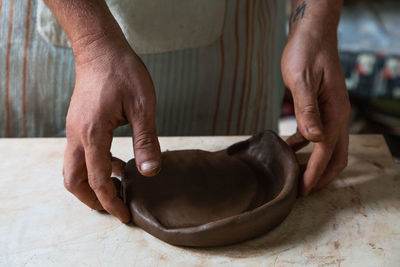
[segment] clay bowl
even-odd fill
[[[134,223],[152,235],[168,243],[175,245],[198,247],[226,245],[239,242],[253,238],[269,231],[282,222],[289,213],[296,199],[299,169],[297,161],[293,152],[281,138],[271,131],[267,131],[256,135],[245,141],[237,143],[224,150],[213,152],[194,150],[166,151],[162,155],[163,162],[161,173],[151,178],[143,177],[137,170],[134,159],[127,163],[122,181],[122,193],[125,203],[129,206]]]

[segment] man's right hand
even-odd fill
[[[97,210],[104,209],[125,223],[129,222],[130,218],[128,209],[117,196],[115,188],[110,178],[112,172],[110,151],[113,130],[119,126],[129,123],[132,127],[134,152],[138,170],[145,176],[153,176],[159,171],[161,164],[161,154],[156,131],[155,120],[156,100],[154,87],[150,76],[145,66],[124,39],[119,40],[109,39],[104,34],[99,37],[91,36],[74,41],[74,50],[76,61],[76,83],[68,112],[66,125],[67,145],[65,152],[63,172],[65,187],[80,200],[91,208]]]
[[[134,52],[126,40],[123,33],[104,0],[43,0],[55,16],[69,38],[75,57],[76,74],[76,84],[68,112],[66,125],[67,145],[65,152],[63,172],[65,187],[79,199],[91,208],[98,210],[104,209],[126,224],[130,219],[129,210],[118,197],[110,177],[112,170],[110,150],[113,130],[119,126],[129,123],[132,127],[135,158],[138,169],[144,176],[153,176],[159,171],[161,164],[161,154],[156,132],[155,117],[156,101],[154,87],[150,76],[144,64]]]

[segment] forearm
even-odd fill
[[[104,0],[43,0],[51,10],[64,30],[69,39],[77,61],[88,61],[99,56],[98,53],[103,49],[95,49],[104,44],[120,43],[121,46],[121,42],[116,42],[119,40],[126,44],[124,36],[118,24],[109,10]],[[89,51],[91,53],[85,53]]]
[[[342,0],[292,0],[292,13],[290,19],[290,28],[289,37],[298,33],[303,34],[305,31],[314,36],[316,35],[336,39],[337,31],[337,27],[339,22],[342,5]]]

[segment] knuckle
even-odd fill
[[[106,190],[106,185],[103,179],[100,179],[97,175],[89,174],[88,175],[88,182],[91,188],[96,192],[105,192]]]
[[[135,134],[134,143],[135,148],[142,149],[146,149],[151,148],[154,146],[155,142],[155,137],[154,139],[155,133],[152,131],[143,131],[136,135]]]
[[[143,96],[136,97],[134,101],[133,102],[133,112],[134,110],[135,114],[140,115],[147,114],[149,107],[151,107],[153,103],[153,102],[151,99],[153,98],[145,95],[141,95]]]
[[[74,134],[80,137],[84,143],[85,141],[89,142],[91,142],[99,128],[96,123],[92,122],[95,121],[88,118],[76,118],[76,115],[74,119],[69,116],[66,121],[66,137],[68,138],[72,138]]]
[[[64,174],[64,186],[68,191],[72,193],[76,191],[78,186],[77,182],[70,176],[68,176]]]
[[[292,80],[296,81],[304,77],[306,68],[307,67],[303,64],[285,64],[285,69],[284,73],[290,76]]]
[[[133,110],[136,115],[141,115],[146,113],[147,102],[145,97],[137,97],[133,103]]]
[[[302,88],[302,87],[305,83],[303,78],[304,76],[302,72],[297,69],[288,69],[283,76],[285,84],[292,93],[294,93],[295,89]]]
[[[134,101],[133,102],[133,115],[137,118],[146,118],[153,113],[153,112],[155,108],[155,100],[153,100],[153,97],[143,96],[139,96],[141,97],[136,97]]]
[[[308,104],[304,105],[301,109],[301,113],[304,115],[317,115],[319,114],[318,110],[316,106],[312,104]]]
[[[311,89],[310,86],[316,82],[314,77],[313,72],[311,69],[304,66],[301,66],[301,67],[293,71],[293,75],[292,73],[294,79],[296,88],[300,89],[304,89],[308,88]]]
[[[154,87],[153,88],[152,84],[147,86],[138,88],[134,96],[129,103],[130,103],[132,112],[133,112],[136,116],[145,115],[149,113],[155,109],[156,103],[156,99]],[[150,82],[151,84],[151,79]]]
[[[323,72],[320,70],[315,70],[308,66],[297,66],[297,69],[294,69],[290,75],[291,79],[292,88],[290,88],[295,97],[297,94],[298,96],[311,95],[315,96],[323,78]]]
[[[93,125],[90,124],[92,123],[86,122],[80,122],[79,126],[79,132],[81,137],[85,138],[90,136],[93,135]]]
[[[115,196],[106,196],[105,200],[104,198],[102,202],[103,203],[101,203],[104,209],[111,213],[114,208],[113,204],[112,206],[113,200],[117,197]]]
[[[101,134],[101,128],[97,123],[82,121],[79,125],[79,134],[81,138],[84,145],[89,145],[96,144],[98,139],[99,134]]]
[[[111,211],[113,207],[112,206],[110,202],[111,201],[105,200],[103,200],[102,203],[101,203],[104,209],[111,214],[113,213]]]

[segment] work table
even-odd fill
[[[348,166],[336,180],[324,189],[305,198],[299,198],[287,219],[273,231],[261,237],[233,246],[199,249],[175,247],[164,243],[131,224],[124,225],[110,215],[91,210],[63,188],[62,165],[65,139],[0,139],[0,266],[58,265],[73,266],[79,265],[102,266],[127,265],[131,266],[224,265],[239,265],[286,266],[290,264],[312,266],[395,266],[400,264],[400,166],[394,163],[383,137],[378,135],[355,135],[350,137],[349,160]],[[160,137],[162,150],[197,148],[207,150],[218,150],[247,137]],[[112,154],[127,161],[133,156],[131,138],[114,138]],[[298,153],[300,160],[312,150],[309,146]]]

